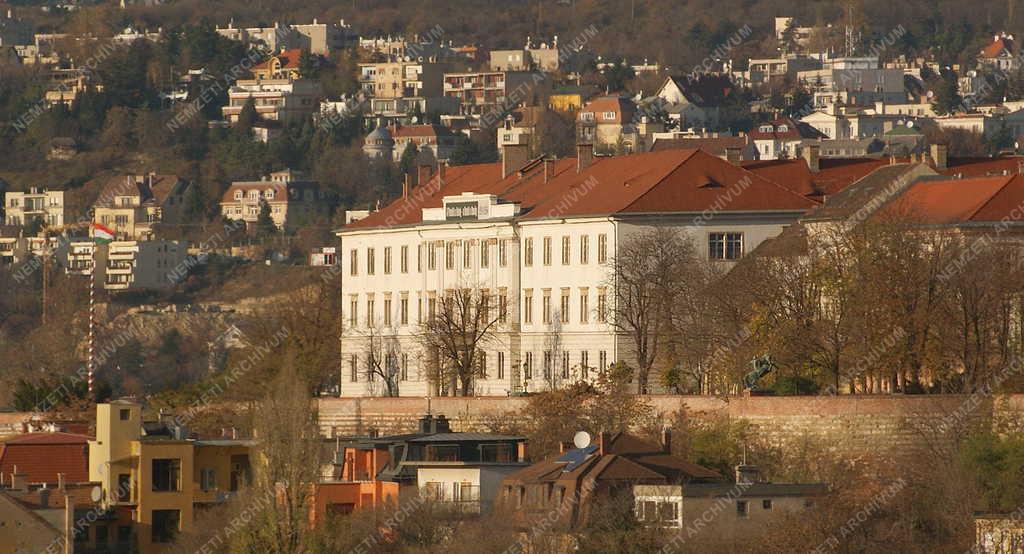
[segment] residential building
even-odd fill
[[[802,142],[799,147],[800,151],[811,146],[817,147],[821,158],[859,158],[883,155],[887,145],[877,137],[869,137],[860,139],[809,139]]]
[[[851,106],[874,107],[877,102],[899,104],[908,102],[904,71],[897,69],[883,69],[841,68],[834,67],[822,69],[802,71],[797,73],[798,80],[813,93],[815,108],[834,114],[838,112],[838,108]]]
[[[228,91],[229,104],[222,108],[223,117],[231,124],[237,123],[239,114],[248,101],[252,100],[257,114],[264,119],[284,123],[300,121],[310,118],[318,110],[319,102],[323,95],[321,84],[317,81],[305,79],[255,79],[251,80],[238,80]]]
[[[715,537],[729,537],[738,543],[755,540],[769,531],[771,526],[808,509],[828,493],[826,484],[777,484],[762,482],[755,466],[737,465],[737,483],[730,483],[717,472],[672,455],[670,430],[664,430],[661,445],[623,433],[601,433],[593,444],[586,432],[577,433],[573,448],[564,448],[561,454],[539,462],[511,475],[502,482],[502,505],[511,511],[514,523],[526,529],[545,516],[550,530],[570,534],[584,530],[591,519],[596,503],[623,496],[631,498],[637,518],[641,523],[666,529],[683,529],[724,501],[730,506],[720,512],[708,526],[716,528]]]
[[[106,262],[102,283],[105,289],[113,291],[134,289],[157,289],[171,287],[177,283],[177,276],[187,256],[186,244],[181,241],[147,240],[145,241],[115,241],[107,245],[105,255],[100,255]]]
[[[898,126],[920,121],[917,117],[870,113],[866,110],[854,110],[836,113],[820,110],[812,113],[800,119],[800,123],[809,125],[830,139],[838,140],[847,139],[863,139],[882,136],[890,130]]]
[[[68,546],[63,538],[65,531],[64,525],[56,526],[45,520],[6,491],[0,488],[0,554],[17,554],[33,552],[45,552],[52,547],[57,548],[52,551],[70,554]]]
[[[205,508],[225,502],[251,478],[250,453],[254,443],[249,440],[226,439],[202,440],[191,438],[188,430],[172,420],[143,423],[141,405],[130,401],[116,400],[97,405],[96,439],[89,442],[90,480],[98,483],[102,492],[100,507],[128,516],[136,529],[137,547],[142,552],[149,552],[170,542],[180,533],[190,533],[195,529],[197,516]]]
[[[492,71],[484,72],[444,73],[444,95],[457,100],[460,105],[460,114],[476,116],[491,114],[496,118],[504,112],[521,104],[534,104],[544,101],[550,85],[550,79],[542,73],[520,71]]]
[[[695,129],[718,128],[720,116],[719,106],[731,93],[735,86],[726,76],[706,76],[692,82],[680,78],[668,77],[655,95],[657,104],[652,107],[657,110],[663,110],[671,121],[676,121],[676,127],[680,129]]]
[[[445,72],[450,69],[452,64],[431,59],[427,61],[405,60],[359,64],[360,74],[359,80],[363,90],[372,97],[380,99],[409,98],[436,98],[444,95],[443,81]]]
[[[20,191],[8,191],[4,196],[5,225],[22,226],[30,224],[34,220],[38,220],[47,226],[56,227],[64,225],[64,191],[55,191],[31,187],[28,192]]]
[[[554,36],[550,45],[544,41],[535,45],[535,41],[528,37],[526,43],[522,49],[506,50],[491,50],[489,68],[493,71],[531,71],[538,70],[548,72],[554,72],[559,70],[561,60],[558,45],[558,37]]]
[[[689,149],[700,149],[724,160],[734,163],[741,161],[748,161],[757,160],[759,155],[756,145],[748,136],[715,136],[700,138],[661,138],[656,136],[650,151]]]
[[[417,492],[422,496],[462,513],[477,514],[489,512],[499,493],[499,485],[504,478],[525,466],[525,437],[494,434],[453,432],[445,415],[427,415],[419,419],[419,432],[403,435],[359,438],[345,443],[336,456],[336,476],[345,482],[376,488],[381,483],[398,485],[389,491],[395,499],[398,492]],[[340,511],[350,511],[353,508],[341,507]]]
[[[595,93],[594,87],[580,86],[559,86],[551,91],[547,99],[547,104],[548,108],[561,113],[573,113],[579,110]]]
[[[810,57],[797,55],[788,55],[778,58],[750,59],[748,63],[748,70],[734,72],[733,77],[746,85],[760,85],[782,80],[788,77],[794,78],[799,71],[813,70],[822,68],[822,62],[818,59]]]
[[[276,226],[281,229],[293,229],[327,217],[330,212],[332,200],[318,182],[303,179],[301,174],[292,170],[282,170],[271,174],[258,181],[240,181],[232,183],[222,197],[221,203],[221,214],[226,218],[245,221],[249,227],[257,223],[262,206],[264,202],[269,205],[271,218]]]
[[[436,380],[437,363],[417,340],[418,329],[450,289],[472,287],[488,292],[500,316],[472,389],[478,394],[505,394],[559,387],[565,383],[591,380],[610,363],[630,360],[628,340],[614,331],[607,264],[631,237],[655,224],[671,226],[692,237],[703,255],[727,267],[818,203],[807,196],[700,150],[670,150],[613,157],[595,157],[589,145],[579,145],[576,159],[527,159],[525,145],[505,146],[502,163],[439,167],[438,172],[388,205],[338,230],[344,316],[348,323],[341,338],[342,367],[341,394],[348,397],[380,394],[383,380],[368,373],[368,342],[372,336],[393,337],[404,355],[397,358],[400,395],[442,394],[450,386]],[[735,195],[727,205],[712,209],[722,194]]]
[[[959,129],[973,133],[980,134],[983,138],[988,138],[998,131],[1002,125],[1000,116],[986,113],[956,113],[932,118],[932,121],[940,128],[944,130],[953,129]]]
[[[410,145],[416,145],[419,161],[434,163],[448,160],[457,147],[462,141],[462,135],[454,133],[449,129],[440,125],[409,125],[394,127],[389,131],[394,142],[392,154],[393,160],[397,162],[401,160],[403,154]]]
[[[297,49],[284,49],[277,53],[271,55],[265,60],[252,66],[251,71],[255,80],[263,80],[280,79],[295,80],[301,78],[300,65],[300,61],[303,50]]]
[[[759,160],[771,160],[783,158],[793,158],[798,156],[797,148],[805,139],[821,139],[830,137],[806,123],[796,121],[791,118],[782,118],[763,123],[751,130],[748,134],[755,144],[759,153]]]
[[[638,115],[637,107],[631,100],[615,96],[601,96],[590,101],[578,112],[576,120],[578,140],[593,144],[596,151],[601,152],[626,153],[647,151],[653,143],[653,134],[664,131],[664,125],[649,118],[645,115]]]
[[[386,125],[379,124],[376,128],[368,134],[364,140],[363,151],[369,158],[376,159],[383,159],[388,160],[392,159],[395,151],[395,142],[391,135],[390,129]]]
[[[338,260],[337,256],[336,247],[316,247],[318,248],[313,248],[310,254],[309,265],[315,267],[330,266],[334,266],[338,264]]]
[[[776,16],[774,19],[774,26],[776,39],[782,47],[786,38],[787,29],[791,33],[792,39],[796,46],[806,46],[809,41],[814,29],[813,27],[804,27],[798,26],[794,17]]]
[[[111,178],[107,181],[93,205],[93,221],[113,230],[117,238],[124,240],[151,239],[156,236],[159,224],[183,224],[186,210],[186,198],[192,184],[175,175],[160,175],[152,173],[141,175],[122,175]]]
[[[1024,551],[1024,523],[1019,508],[1016,512],[1000,514],[990,513],[974,514],[975,535],[975,545],[972,551],[978,554],[1007,554]]]
[[[1013,72],[1020,67],[1020,63],[1015,54],[1015,50],[1014,37],[1004,32],[994,36],[992,41],[982,49],[978,56],[979,65],[1002,72],[1007,73]]]
[[[284,25],[277,22],[271,27],[236,28],[233,20],[224,28],[217,26],[216,31],[220,35],[230,39],[262,46],[267,50],[274,52],[284,49],[298,49],[325,56],[336,50],[343,50],[356,39],[356,35],[348,24],[342,19],[337,23],[321,23],[314,19],[312,23]]]

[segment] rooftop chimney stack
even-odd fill
[[[403,185],[402,190],[402,198],[408,198],[409,194],[410,186],[410,182],[412,178],[412,175],[407,173],[404,177]]]
[[[611,433],[605,432],[600,432],[598,438],[598,450],[597,454],[601,456],[607,453],[607,449],[610,449],[611,443]]]
[[[672,433],[670,428],[666,427],[662,431],[662,447],[665,454],[671,454],[672,438]]]
[[[588,143],[581,143],[576,145],[577,163],[577,173],[580,173],[587,168],[593,163],[594,151],[593,145]]]
[[[418,168],[417,186],[422,186],[426,185],[429,181],[431,177],[432,173],[432,169],[430,165],[424,165],[419,165]]]
[[[820,169],[820,145],[805,145],[802,150],[802,156],[805,160],[811,173],[817,173]]]
[[[438,166],[438,185],[443,186],[446,173],[447,161],[439,161]]]
[[[544,182],[548,183],[554,174],[554,168],[555,160],[551,159],[545,158],[543,162],[544,170]]]
[[[756,465],[740,464],[735,467],[736,484],[754,484],[760,482],[759,468]]]
[[[24,473],[19,473],[16,464],[11,475],[11,489],[17,491],[28,491],[28,476]]]
[[[512,144],[507,144],[502,147],[502,179],[515,172],[520,168],[524,166],[528,160],[528,148],[526,145]]]
[[[947,169],[948,161],[948,150],[946,145],[940,144],[933,144],[931,147],[931,156],[934,164],[934,168],[938,171],[941,171]]]
[[[731,164],[735,165],[739,165],[742,157],[742,149],[738,147],[725,147],[726,156],[726,160]]]

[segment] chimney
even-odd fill
[[[819,158],[820,152],[820,145],[805,145],[802,150],[802,156],[807,163],[809,170],[813,173],[819,172],[820,168]]]
[[[438,175],[439,185],[443,185],[446,173],[447,161],[438,163]]]
[[[543,160],[544,172],[544,182],[546,183],[550,181],[554,174],[554,168],[555,160],[546,158]]]
[[[402,198],[408,198],[410,187],[410,183],[413,175],[407,173],[404,177],[405,177],[403,182],[402,193]]]
[[[941,144],[931,144],[931,155],[935,170],[941,171],[947,169],[948,160],[947,157],[948,150],[947,145]]]
[[[742,149],[739,147],[725,147],[726,155],[726,161],[734,165],[738,165],[741,160],[742,154]]]
[[[419,165],[417,169],[417,179],[416,186],[422,186],[426,185],[429,181],[431,177],[432,173],[432,169],[430,165]]]
[[[49,497],[51,491],[44,486],[44,488],[38,490],[39,496],[39,503],[42,508],[49,508]]]
[[[521,441],[517,443],[517,461],[522,463],[526,461],[526,448],[527,446],[525,441]]]
[[[671,428],[665,427],[662,431],[662,436],[661,440],[664,453],[671,454],[672,438]]]
[[[63,473],[59,473],[57,474],[58,480],[58,490],[64,491],[65,487],[65,474]]]
[[[75,504],[73,498],[69,495],[65,494],[64,498],[65,502],[64,519],[64,552],[69,553],[74,553],[74,538],[75,516],[74,517]]]
[[[598,438],[598,455],[604,455],[606,452],[606,448],[610,448],[611,444],[611,433],[601,432]]]
[[[17,491],[27,491],[28,485],[27,479],[27,474],[18,472],[16,464],[11,475],[11,489]]]
[[[519,145],[507,144],[502,147],[502,179],[513,173],[524,165],[528,160],[528,147],[525,145]]]
[[[451,431],[449,422],[443,414],[438,414],[434,420],[435,428],[437,433],[447,433]]]
[[[580,143],[576,145],[577,163],[577,173],[580,173],[591,165],[593,161],[593,145],[586,143]]]
[[[419,432],[424,434],[432,432],[433,422],[433,415],[428,414],[420,418],[419,423]]]

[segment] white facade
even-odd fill
[[[493,310],[507,305],[507,316],[492,341],[480,349],[485,353],[485,371],[473,386],[475,395],[501,395],[560,387],[565,383],[594,379],[599,369],[620,360],[633,365],[627,338],[617,335],[610,320],[614,301],[608,263],[616,256],[616,250],[632,236],[656,225],[669,225],[690,234],[699,250],[710,256],[712,240],[717,245],[727,234],[741,255],[774,236],[795,219],[797,213],[721,213],[705,220],[692,213],[622,216],[618,215],[518,220],[519,204],[498,202],[495,196],[466,193],[444,198],[444,208],[424,208],[422,224],[339,231],[343,313],[341,396],[383,395],[385,387],[379,378],[367,379],[368,336],[391,338],[398,342],[399,396],[428,396],[444,392],[428,382],[429,363],[417,339],[419,321],[424,321],[446,290],[468,288],[485,291],[494,298]]]
[[[186,245],[179,241],[154,240],[150,241],[115,241],[105,245],[97,245],[91,241],[71,242],[68,249],[66,272],[86,276],[92,273],[94,260],[97,267],[101,268],[101,273],[96,275],[97,286],[113,291],[135,289],[156,289],[170,287],[177,283],[175,276],[180,274],[185,266],[187,251]]]
[[[27,192],[7,192],[4,198],[6,225],[18,226],[27,224],[34,219],[38,219],[50,227],[60,226],[64,225],[64,191],[40,191],[36,188],[32,188]]]

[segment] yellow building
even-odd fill
[[[159,175],[152,173],[146,175],[125,175],[114,177],[107,182],[94,205],[93,221],[112,229],[118,239],[151,239],[154,234],[154,225],[161,223],[180,223],[184,216],[186,194],[191,184],[174,175]]]
[[[578,111],[583,105],[585,100],[583,91],[554,91],[548,97],[548,107],[555,111],[565,113]]]
[[[190,438],[187,429],[173,421],[143,422],[141,405],[132,402],[119,400],[97,405],[96,439],[89,442],[90,480],[100,482],[103,493],[101,501],[104,507],[130,511],[139,551],[143,553],[163,551],[162,544],[171,542],[177,533],[189,533],[194,529],[196,514],[206,507],[225,501],[249,479],[249,456],[251,441],[230,439],[202,440]]]

